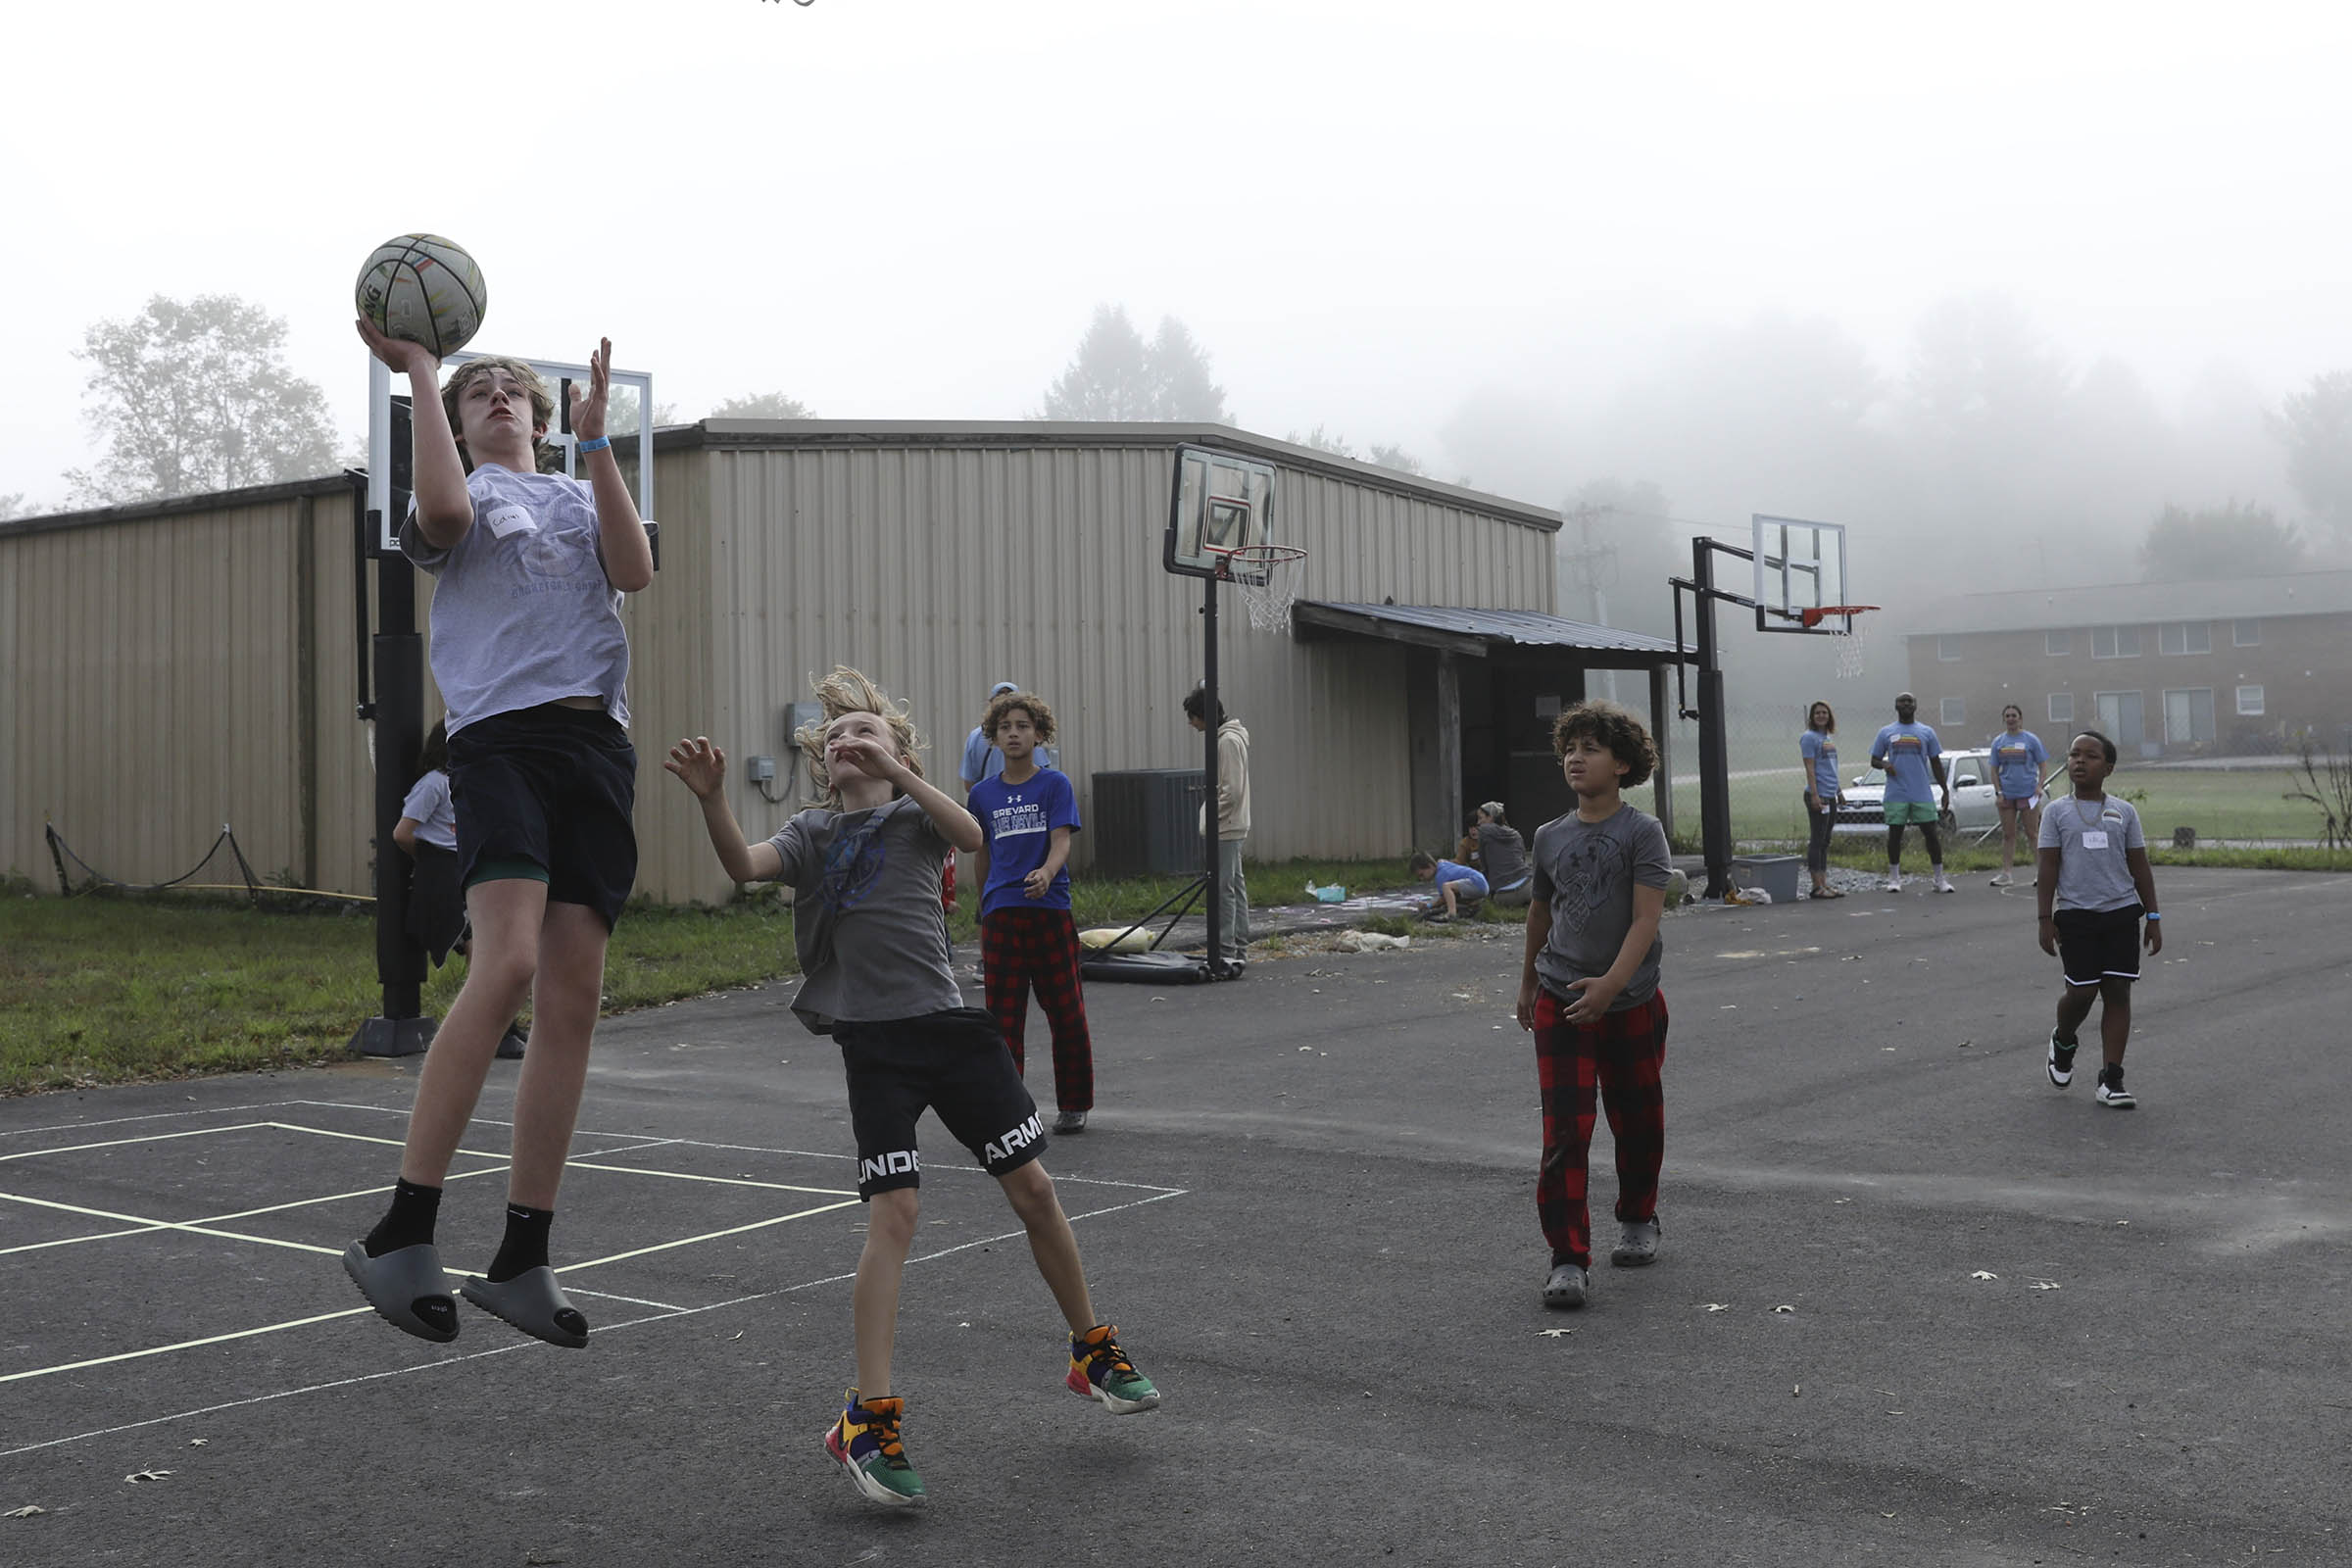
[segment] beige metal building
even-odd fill
[[[1160,560],[1176,445],[1220,445],[1281,468],[1272,537],[1308,550],[1293,635],[1253,633],[1228,590],[1221,600],[1222,693],[1252,735],[1253,858],[1386,856],[1451,841],[1466,800],[1540,783],[1543,715],[1580,695],[1586,665],[1663,669],[1671,645],[1553,619],[1555,514],[1213,425],[710,420],[659,433],[655,470],[662,571],[629,605],[643,894],[666,903],[727,896],[690,798],[659,768],[670,740],[707,733],[729,751],[737,815],[756,834],[781,824],[801,791],[783,714],[834,662],[858,664],[906,699],[932,745],[927,771],[949,778],[991,682],[1012,678],[1048,697],[1061,722],[1060,759],[1086,808],[1095,772],[1197,766],[1201,750],[1179,706],[1200,674],[1200,582],[1165,574]],[[352,488],[339,477],[0,525],[0,864],[53,888],[44,821],[101,871],[133,882],[179,875],[228,822],[258,871],[304,887],[367,892],[371,855],[368,728],[354,717],[360,678]],[[753,756],[775,758],[779,778],[763,791],[746,776]],[[1415,606],[1478,612],[1458,624],[1412,614]]]

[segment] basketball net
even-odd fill
[[[1247,546],[1225,555],[1221,576],[1238,590],[1252,629],[1259,632],[1287,633],[1290,624],[1291,612],[1299,591],[1299,573],[1289,569],[1306,559],[1305,550],[1284,546]]]
[[[1808,629],[1818,627],[1822,621],[1832,616],[1842,616],[1845,622],[1844,628],[1831,633],[1839,639],[1836,674],[1838,679],[1858,679],[1865,671],[1871,628],[1862,618],[1864,613],[1877,610],[1876,606],[1835,606],[1804,609],[1799,617]]]

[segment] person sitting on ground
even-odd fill
[[[1523,838],[1517,830],[1506,823],[1504,803],[1493,800],[1479,807],[1475,828],[1477,851],[1474,862],[1488,881],[1492,902],[1502,907],[1525,908],[1531,901],[1532,869]]]
[[[1450,920],[1459,913],[1465,902],[1473,907],[1487,898],[1489,891],[1488,879],[1475,868],[1450,860],[1432,857],[1425,852],[1416,852],[1408,858],[1408,868],[1416,879],[1435,882],[1436,894],[1424,907],[1425,917],[1435,921]]]

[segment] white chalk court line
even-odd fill
[[[527,1341],[411,1366],[385,1370],[231,1400],[0,1450],[0,1459],[278,1400],[337,1390],[365,1383],[459,1365],[471,1360],[537,1348]],[[854,1271],[802,1282],[772,1291],[756,1293],[702,1307],[683,1308],[595,1329],[594,1334],[612,1333],[649,1324],[661,1324],[854,1280]],[[909,1265],[938,1261],[977,1247],[988,1246],[1025,1236],[1017,1230],[978,1239],[908,1259]],[[1188,1195],[1185,1189],[1163,1189],[1147,1198],[1069,1217],[1073,1223]],[[353,1314],[348,1311],[329,1315],[337,1318]]]

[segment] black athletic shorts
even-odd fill
[[[986,1009],[960,1007],[912,1017],[879,1022],[835,1021],[832,1032],[842,1051],[858,1159],[858,1195],[867,1200],[879,1191],[919,1186],[920,1170],[915,1125],[925,1107],[995,1176],[1004,1175],[1037,1157],[1048,1143],[1034,1102],[1015,1068],[999,1027]]]
[[[2093,987],[2108,977],[2135,981],[2140,975],[2142,906],[2135,904],[2112,910],[2058,909],[2053,914],[2063,971],[2069,986]]]
[[[583,905],[595,909],[611,929],[634,885],[638,850],[632,824],[636,756],[625,731],[606,712],[552,704],[488,716],[466,725],[449,739],[449,769],[456,819],[461,886],[471,886],[478,863],[519,860],[532,862],[547,871],[550,902]]]

